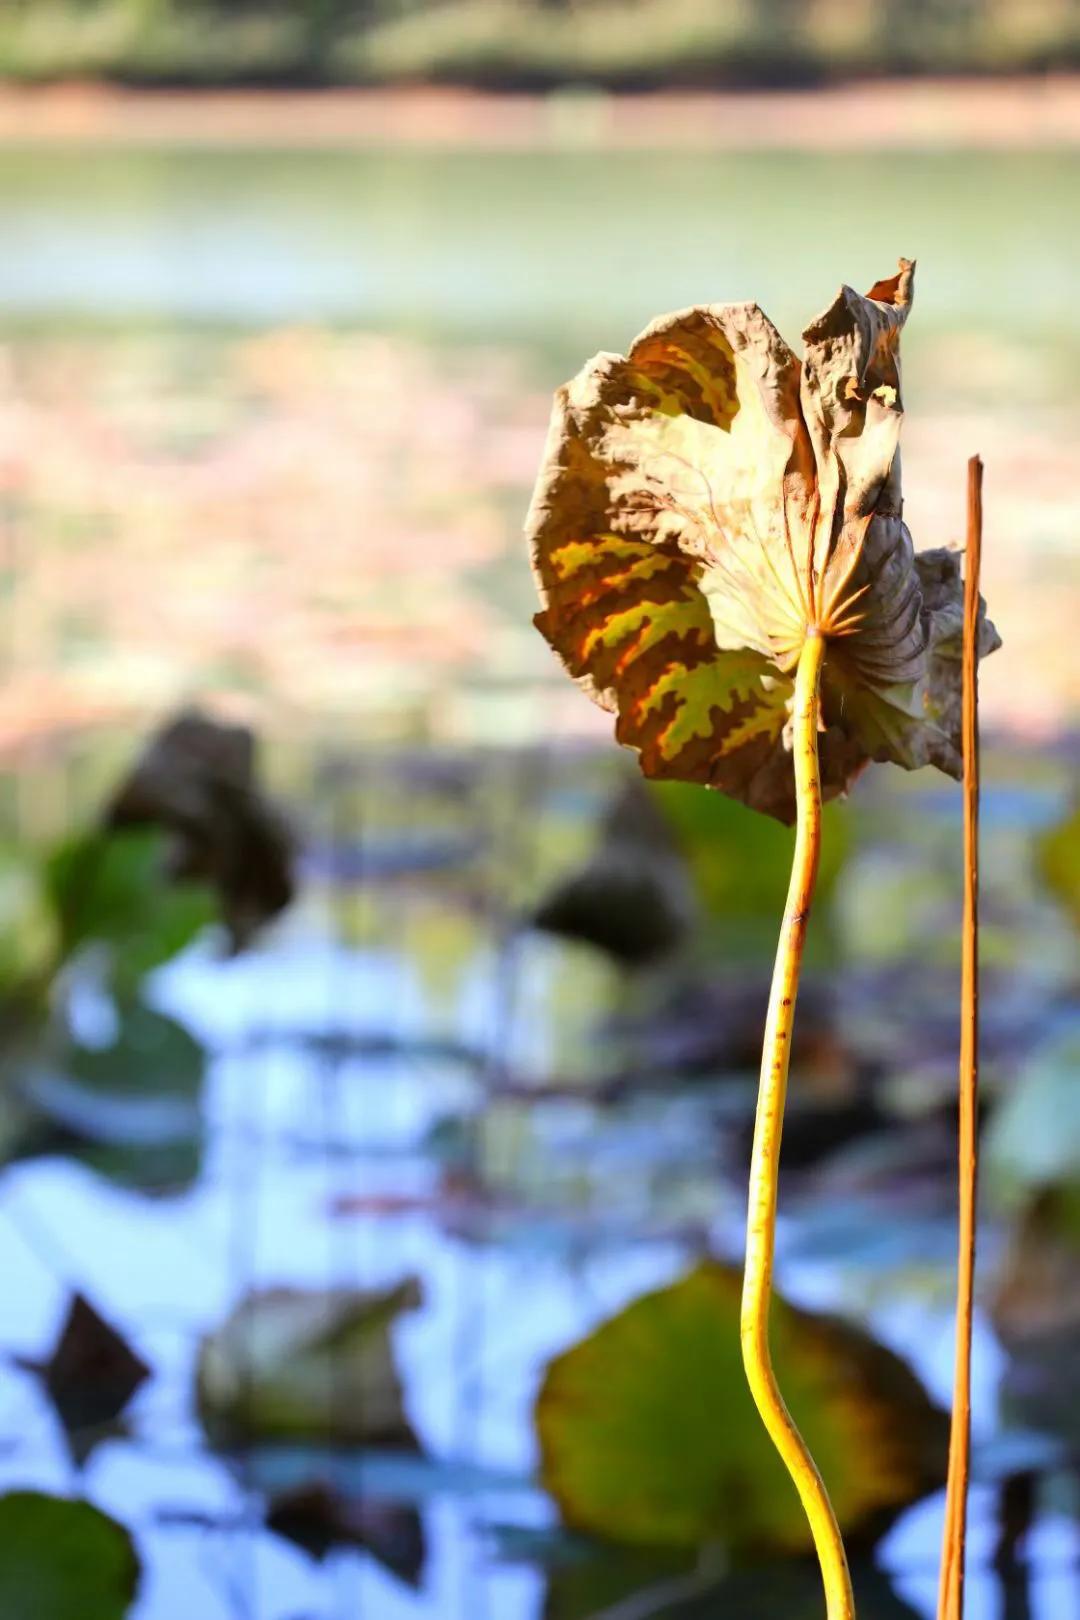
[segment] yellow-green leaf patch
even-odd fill
[[[673,1285],[637,1300],[549,1365],[535,1408],[544,1482],[569,1527],[624,1543],[677,1546],[717,1543],[732,1551],[769,1550],[801,1551],[809,1547],[809,1529],[795,1491],[757,1417],[741,1368],[739,1328],[740,1275],[734,1268],[707,1262]],[[777,1374],[799,1428],[822,1469],[843,1530],[868,1535],[881,1530],[892,1515],[943,1477],[947,1421],[899,1358],[855,1328],[775,1302],[772,1335]]]

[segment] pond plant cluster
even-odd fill
[[[536,1473],[558,1525],[487,1525],[496,1558],[542,1569],[547,1620],[591,1620],[608,1613],[820,1616],[821,1592],[806,1555],[817,1547],[831,1619],[899,1620],[913,1612],[870,1557],[903,1510],[944,1483],[950,1423],[920,1377],[866,1326],[773,1295],[778,1177],[805,1238],[825,1211],[872,1189],[886,1215],[863,1233],[881,1269],[919,1267],[928,1211],[947,1232],[954,1198],[954,1066],[955,826],[914,779],[887,798],[871,778],[850,805],[834,804],[872,761],[960,773],[963,586],[954,552],[916,552],[902,517],[897,445],[903,405],[897,348],[912,300],[911,264],[861,296],[846,288],[806,332],[800,361],[755,305],[711,306],[655,321],[625,356],[600,355],[560,394],[528,527],[543,603],[537,625],[641,761],[642,782],[602,755],[411,756],[326,776],[333,812],[301,841],[259,789],[251,734],[188,712],[161,729],[90,826],[48,850],[5,852],[3,1145],[9,1162],[65,1153],[145,1197],[180,1201],[204,1176],[206,1072],[230,1057],[162,1001],[162,975],[215,930],[223,953],[273,954],[314,895],[367,972],[388,949],[415,966],[431,1014],[403,1031],[328,1023],[291,1035],[308,1066],[359,1086],[388,1051],[421,1095],[432,1073],[452,1071],[403,1154],[367,1139],[358,1177],[321,1213],[330,1227],[422,1219],[470,1253],[534,1244],[539,1223],[578,1264],[592,1242],[662,1246],[659,1284],[630,1291],[531,1371]],[[363,1549],[409,1586],[425,1580],[425,1509],[483,1457],[435,1455],[402,1346],[437,1304],[428,1277],[406,1273],[376,1285],[252,1283],[196,1342],[188,1394],[206,1447],[245,1475],[269,1530],[317,1561],[342,1548]],[[1035,871],[1027,824],[991,826],[987,970],[1004,989],[984,1018],[989,1183],[999,1232],[987,1302],[1016,1375],[1004,1385],[1018,1439],[1008,1462],[985,1464],[1001,1495],[1003,1572],[1046,1484],[1076,1477],[1076,1424],[1050,1366],[1075,1339],[1060,1280],[1077,1274],[1075,1166],[1059,1106],[1076,1053],[1073,916],[1080,916],[1077,819],[1057,816],[1062,770],[1052,763]],[[0,1607],[5,1616],[119,1618],[137,1601],[140,1562],[130,1533],[88,1501],[15,1488],[0,1498]],[[77,1467],[134,1422],[157,1369],[91,1299],[74,1290],[49,1354],[22,1363],[55,1408]],[[1008,995],[1010,930],[1026,904],[1032,932],[1060,929],[1062,973]],[[492,1017],[461,1017],[478,964],[488,977]],[[731,1201],[750,1154],[745,1271]],[[997,636],[981,611],[969,612],[970,654],[992,652]],[[794,1076],[789,1157],[778,1156],[790,1060]],[[530,859],[521,859],[521,804],[531,809]],[[750,1077],[764,1041],[756,1119]],[[645,1166],[634,1203],[626,1163]],[[772,976],[769,934],[783,914]]]

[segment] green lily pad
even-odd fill
[[[366,1550],[377,1562],[414,1590],[421,1589],[426,1552],[422,1517],[414,1505],[380,1500],[369,1494],[354,1496],[323,1479],[272,1499],[267,1508],[266,1522],[269,1529],[308,1552],[316,1561],[322,1561],[337,1547],[354,1547]]]
[[[66,1066],[73,1078],[92,1091],[127,1097],[167,1097],[197,1101],[201,1092],[206,1062],[205,1049],[186,1027],[169,1016],[138,1002],[124,1006],[115,1040],[102,1046],[73,1045]]]
[[[673,829],[677,844],[690,861],[704,902],[719,915],[763,912],[774,919],[786,896],[793,834],[788,829],[762,822],[759,817],[736,801],[719,794],[701,793],[695,785],[669,781],[648,783],[648,791]],[[828,897],[842,867],[850,841],[849,818],[842,806],[833,804],[824,811],[827,832],[823,839],[815,897]]]
[[[53,852],[46,866],[46,881],[59,923],[61,952],[65,959],[90,942],[104,943],[110,950],[112,983],[121,995],[132,994],[145,974],[174,956],[214,919],[215,909],[209,890],[201,885],[172,883],[166,862],[167,836],[157,829],[93,831],[76,835]]]
[[[753,1407],[741,1364],[739,1326],[740,1274],[723,1264],[706,1263],[667,1288],[640,1298],[549,1365],[534,1412],[541,1447],[542,1481],[572,1529],[629,1544],[690,1547],[716,1542],[731,1551],[803,1551],[809,1546],[809,1531],[798,1499]],[[777,1299],[773,1316],[774,1359],[781,1387],[829,1488],[841,1526],[848,1534],[873,1539],[904,1506],[944,1479],[948,1423],[900,1358],[852,1326],[799,1310]]]
[[[139,1565],[130,1534],[118,1523],[85,1501],[61,1499],[28,1490],[0,1496],[0,1612],[6,1620],[120,1620],[128,1611],[138,1584]]]
[[[744,960],[748,949],[770,958],[775,949],[776,918],[783,912],[791,863],[792,831],[721,793],[702,793],[697,786],[675,781],[649,782],[648,790],[673,834],[675,844],[685,860],[697,896],[715,929],[730,931],[732,945]],[[850,818],[842,805],[826,806],[815,906],[820,923],[850,848]]]

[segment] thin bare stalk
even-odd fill
[[[776,1381],[769,1346],[769,1322],[774,1256],[778,1166],[787,1084],[791,1038],[802,956],[817,874],[821,836],[821,802],[817,736],[825,639],[817,629],[808,632],[800,655],[795,684],[793,742],[797,815],[793,866],[772,979],[763,1050],[751,1166],[741,1324],[743,1361],[750,1389],[765,1426],[798,1491],[812,1531],[827,1600],[827,1620],[853,1620],[855,1611],[849,1572],[841,1535],[824,1483],[788,1411]]]
[[[959,1077],[959,1191],[958,1264],[954,1382],[938,1612],[938,1620],[962,1620],[964,1603],[965,1546],[970,1453],[970,1376],[976,1233],[978,1067],[978,848],[979,774],[977,688],[979,584],[982,536],[982,461],[976,456],[968,462],[967,538],[965,573],[962,684],[962,733],[964,828],[964,890]]]

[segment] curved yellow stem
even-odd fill
[[[854,1620],[854,1601],[842,1538],[823,1481],[787,1409],[777,1383],[769,1349],[769,1316],[773,1271],[778,1165],[787,1084],[790,1046],[801,961],[818,868],[821,832],[821,802],[817,740],[820,680],[826,640],[817,630],[808,632],[801,652],[795,683],[793,742],[797,813],[795,853],[773,974],[765,1031],[751,1166],[741,1324],[743,1361],[753,1398],[766,1428],[797,1489],[810,1525],[825,1587],[828,1620]]]

